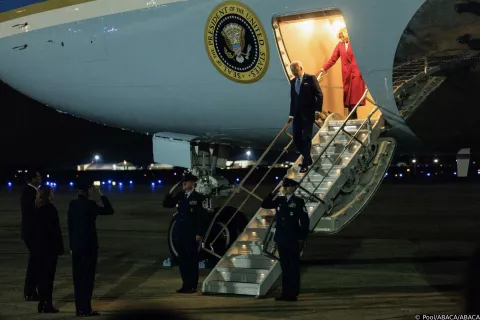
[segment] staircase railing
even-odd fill
[[[313,197],[325,204],[324,200],[317,197],[315,193],[334,168],[335,165],[345,152],[351,145],[354,140],[359,143],[364,147],[367,147],[370,143],[370,137],[372,130],[371,118],[379,108],[372,100],[367,97],[368,89],[366,89],[364,93],[350,113],[327,143],[316,159],[304,175],[298,182],[300,184],[299,188],[310,195],[306,201],[306,203],[310,202]],[[345,146],[343,150],[332,163],[331,167],[313,191],[310,191],[303,187],[301,185],[304,180],[319,161],[321,161],[322,157],[327,151],[330,146],[342,131],[352,137]],[[365,98],[375,106],[373,109],[359,127],[355,134],[352,134],[345,130],[349,120],[357,110],[360,104]],[[276,250],[276,245],[274,245],[272,249],[269,250],[269,245],[273,237],[272,229],[275,224],[275,218],[269,226],[262,242],[262,251],[264,255],[274,259],[279,259],[273,254]],[[367,123],[367,144],[357,138],[358,134]],[[279,186],[272,192],[273,194]],[[279,195],[277,194],[275,198]]]
[[[287,132],[288,129],[292,121],[288,121],[272,141],[268,147],[251,168],[247,174],[235,188],[219,210],[217,211],[208,228],[204,240],[208,239],[216,220],[231,201],[237,192],[244,190],[248,195],[246,198],[236,210],[218,233],[216,237],[208,244],[209,248],[207,248],[205,242],[202,243],[202,249],[219,258],[222,258],[213,250],[213,245],[222,233],[224,231],[250,198],[252,196],[260,201],[264,200],[254,193],[281,158],[289,149],[293,141],[293,136]],[[257,184],[251,191],[245,188],[244,185],[246,181],[257,167],[271,150],[278,140],[283,134],[287,135],[290,139],[289,143],[284,147],[281,153],[267,171]],[[324,124],[327,124],[331,117],[336,115],[332,113],[325,119]],[[320,129],[323,127],[315,121],[316,126]]]

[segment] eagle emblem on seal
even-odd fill
[[[223,29],[221,33],[225,40],[226,46],[228,46],[224,48],[225,55],[230,59],[235,59],[238,63],[242,63],[246,60],[249,60],[250,54],[252,47],[249,43],[247,46],[247,51],[243,52],[245,48],[245,29],[240,25],[236,23],[228,23]]]

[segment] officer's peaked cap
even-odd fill
[[[284,178],[283,181],[283,186],[286,187],[295,187],[299,186],[299,183],[296,181],[288,178]]]
[[[196,176],[190,173],[185,173],[183,181],[191,181],[195,182],[199,179]]]

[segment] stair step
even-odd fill
[[[220,267],[216,269],[218,273],[224,281],[228,282],[247,283],[254,283],[258,284],[268,275],[269,271],[268,269],[249,269],[241,268],[243,269],[223,267]]]
[[[258,295],[259,289],[259,285],[256,283],[226,282],[228,281],[210,281],[205,285],[205,292],[211,292],[227,294],[253,295]]]
[[[241,255],[233,255],[227,256],[227,260],[232,266],[236,268],[253,269],[270,269],[276,261],[261,254],[243,254]]]
[[[356,126],[363,124],[365,121],[365,119],[352,119],[354,120],[349,120],[347,121],[347,125],[358,125]],[[333,125],[338,126],[342,125],[344,122],[344,120],[331,120],[330,122],[329,120],[329,125]],[[376,120],[372,120],[372,123],[376,123]]]

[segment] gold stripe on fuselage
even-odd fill
[[[0,13],[0,23],[27,16],[35,14],[53,10],[61,8],[93,1],[96,0],[48,0],[48,1],[30,5],[12,10],[6,12]]]

